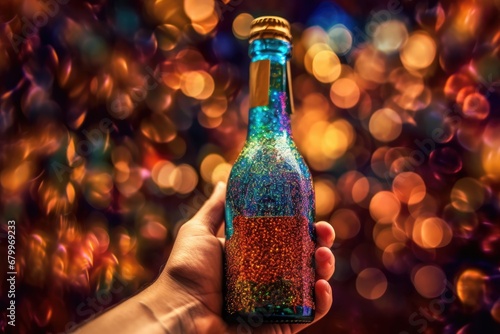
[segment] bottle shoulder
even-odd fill
[[[249,172],[252,170],[258,171],[279,172],[295,172],[302,175],[303,177],[310,178],[310,172],[302,156],[291,138],[280,138],[277,140],[247,140],[240,154],[234,163],[233,170],[245,170]]]
[[[242,215],[247,217],[262,216],[302,216],[307,218],[311,223],[314,219],[314,193],[312,179],[307,165],[294,144],[287,140],[280,140],[276,142],[263,141],[259,142],[250,141],[246,143],[232,169],[228,183],[226,202],[226,221],[230,223],[235,216]],[[231,234],[230,227],[227,233]]]

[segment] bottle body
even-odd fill
[[[261,315],[264,322],[311,322],[314,318],[314,303],[313,296],[314,280],[313,257],[315,247],[313,225],[314,198],[309,171],[292,142],[283,137],[282,142],[254,143],[248,142],[234,166],[228,184],[226,207],[226,294],[225,311],[229,317],[235,319],[241,315],[246,319],[253,314]]]
[[[288,42],[272,39],[253,41],[250,51],[252,58],[251,71],[257,69],[258,74],[251,72],[251,105],[247,140],[231,172],[228,183],[226,203],[225,288],[225,298],[224,309],[226,318],[237,321],[241,317],[245,320],[257,315],[264,322],[311,322],[314,318],[314,273],[313,260],[315,241],[313,225],[314,217],[314,195],[310,172],[292,139],[290,125],[291,102],[287,72],[287,63],[291,46]],[[267,99],[254,95],[263,94],[258,92],[263,84],[266,89]]]

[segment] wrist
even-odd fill
[[[225,324],[218,316],[206,308],[201,301],[192,294],[186,291],[185,287],[168,277],[161,275],[157,280],[140,294],[136,296],[138,301],[144,309],[148,311],[165,330],[166,332],[181,333],[222,333],[221,328],[225,328]]]
[[[153,334],[161,334],[165,333],[165,329],[137,299],[137,295],[129,299],[128,299],[108,310],[93,320],[80,325],[73,333],[78,334],[116,332],[118,331],[123,334],[131,334],[141,332]]]

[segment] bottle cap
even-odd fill
[[[292,39],[290,29],[290,25],[287,20],[283,18],[275,16],[264,16],[254,19],[251,23],[251,28],[250,32],[249,41],[251,42],[256,39],[271,38],[279,39],[284,40],[291,43]]]

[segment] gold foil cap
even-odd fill
[[[256,39],[270,38],[274,38],[284,40],[291,43],[292,39],[290,29],[290,25],[287,20],[283,18],[275,16],[264,16],[254,19],[251,23],[251,28],[250,32],[249,41],[251,42]]]

